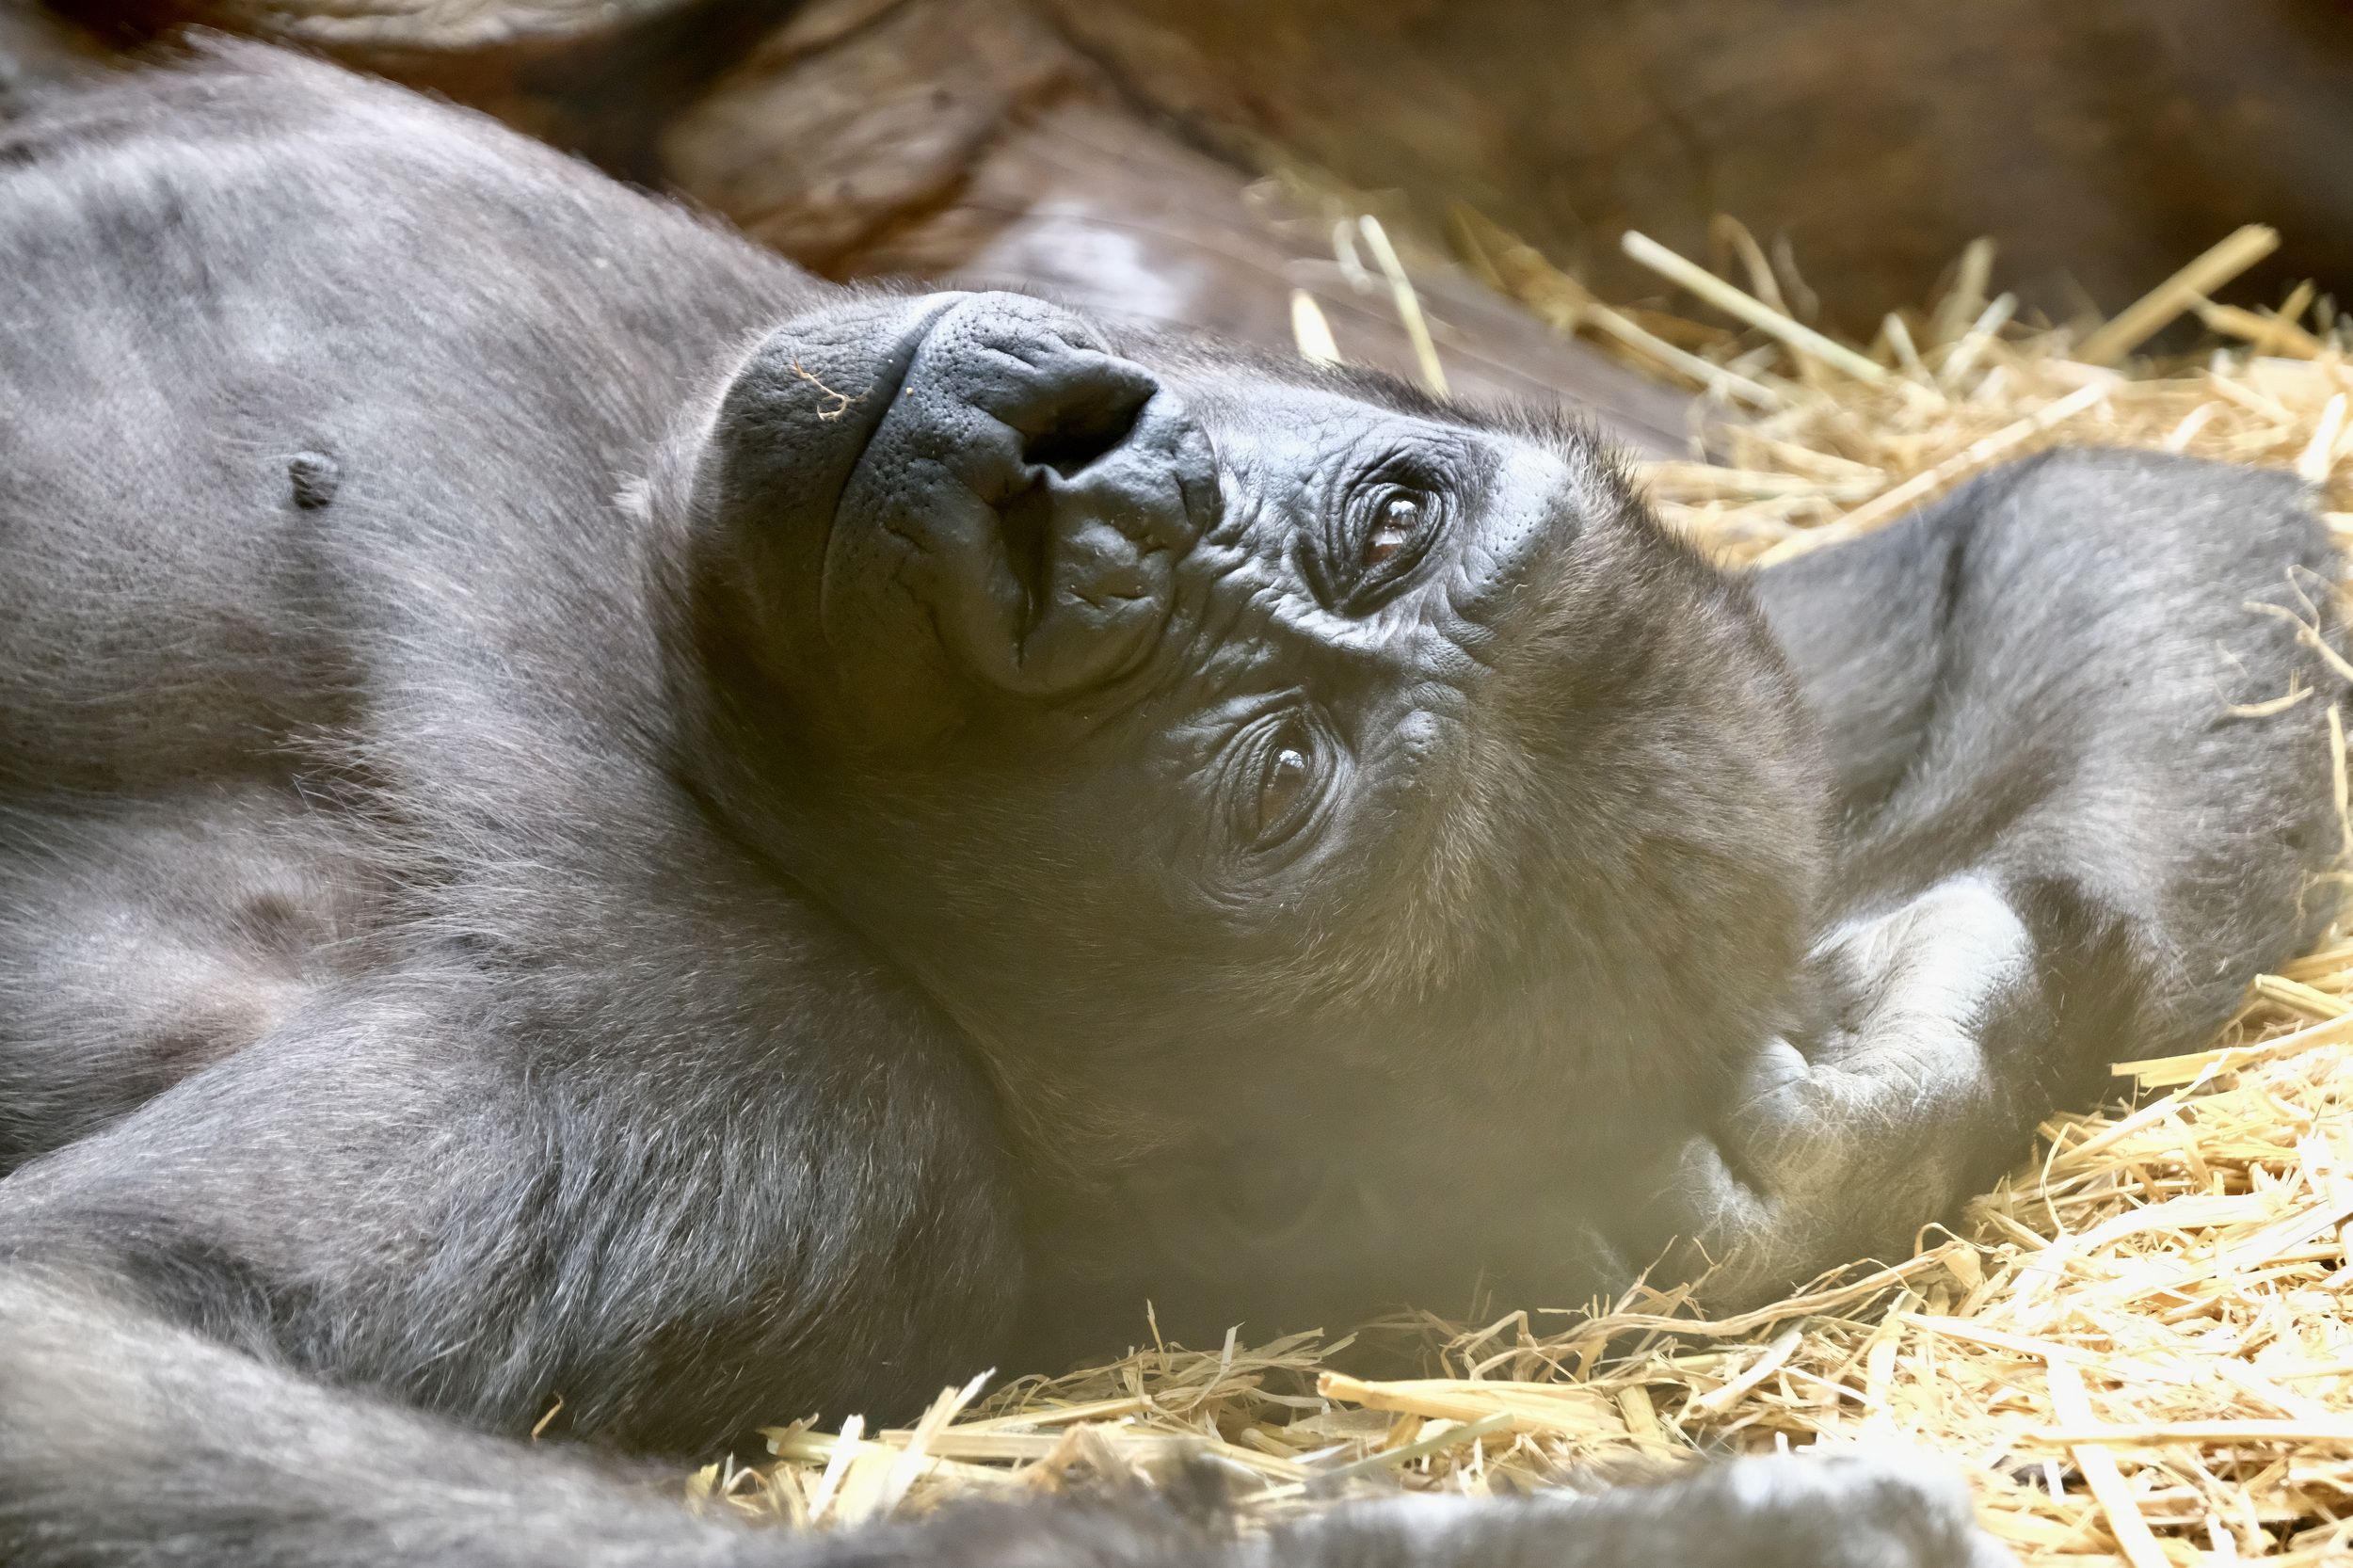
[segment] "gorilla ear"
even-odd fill
[[[929,743],[993,703],[1049,701],[1103,686],[1137,667],[1154,647],[1173,607],[1175,564],[1216,518],[1219,487],[1209,443],[1177,399],[1144,366],[1112,353],[1080,317],[1025,296],[936,296],[855,308],[780,328],[751,354],[721,399],[696,465],[695,510],[711,551],[735,583],[769,670],[830,715],[845,738],[892,752]]]

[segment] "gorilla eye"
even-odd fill
[[[1375,485],[1360,494],[1348,510],[1348,536],[1353,543],[1338,558],[1352,563],[1337,586],[1335,608],[1358,615],[1372,610],[1407,577],[1427,552],[1442,523],[1444,505],[1437,492],[1418,486],[1391,482]]]
[[[1294,718],[1278,726],[1252,750],[1245,777],[1248,781],[1239,813],[1241,835],[1255,849],[1265,849],[1292,837],[1312,813],[1319,794],[1320,751],[1313,730]]]
[[[1258,801],[1258,826],[1261,839],[1270,837],[1290,818],[1304,794],[1311,774],[1310,760],[1305,752],[1295,746],[1286,745],[1275,748],[1262,778]]]
[[[1361,552],[1365,567],[1377,567],[1401,554],[1411,541],[1420,523],[1423,508],[1421,501],[1410,493],[1393,491],[1382,504]]]

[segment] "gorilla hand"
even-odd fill
[[[1650,1239],[1672,1235],[1702,1256],[1678,1256],[1677,1267],[1710,1268],[1708,1298],[1719,1306],[1767,1297],[1825,1268],[1907,1244],[1911,1234],[1985,1184],[2050,1096],[2048,1044],[2066,1033],[2059,1012],[2085,1003],[2116,963],[2117,943],[2089,939],[2079,901],[2043,886],[2010,891],[1991,876],[1969,874],[1944,881],[1887,910],[1836,926],[1809,955],[1817,1000],[1815,1028],[1767,1040],[1739,1069],[1710,1125],[1686,1139],[1641,1223]]]

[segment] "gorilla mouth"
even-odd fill
[[[993,293],[929,296],[886,325],[889,347],[857,357],[870,366],[856,429],[825,435],[837,453],[852,452],[822,531],[816,619],[837,667],[872,682],[856,705],[870,712],[969,680],[999,693],[1048,700],[1113,680],[1145,657],[1174,601],[1173,565],[1213,521],[1219,504],[1214,451],[1179,399],[1142,365],[1114,353],[1087,321],[1032,296]],[[816,419],[839,418],[847,408],[817,408]]]
[[[1028,295],[955,293],[884,298],[780,327],[751,355],[724,395],[696,469],[696,505],[725,541],[774,649],[771,672],[814,694],[863,744],[897,752],[930,744],[968,722],[974,699],[1051,702],[1118,680],[1146,662],[1175,605],[1176,564],[1215,523],[1223,504],[1214,449],[1181,400],[1143,365],[1117,355],[1084,319]]]
[[[854,394],[840,392],[796,360],[792,367],[821,398],[834,404],[830,412],[821,408],[818,419],[840,418],[856,408],[860,416],[851,442],[843,490],[858,476],[886,420],[898,404],[921,350],[943,317],[972,296],[968,293],[924,296],[912,322],[900,332],[878,358],[864,391]],[[838,493],[835,507],[829,509],[827,536],[839,520]],[[829,536],[820,549],[831,548]]]

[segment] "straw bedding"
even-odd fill
[[[1341,1344],[1310,1337],[1190,1349],[1154,1342],[1121,1362],[1061,1379],[950,1390],[912,1430],[872,1432],[835,1412],[772,1430],[768,1465],[707,1469],[691,1482],[701,1505],[821,1528],[933,1505],[942,1498],[1157,1477],[1189,1455],[1231,1472],[1241,1506],[1261,1517],[1394,1488],[1480,1493],[1674,1467],[1702,1453],[1903,1442],[1946,1455],[1972,1477],[1986,1525],[2030,1563],[2345,1560],[2353,1543],[2353,940],[2340,940],[2257,983],[2241,1016],[2209,1051],[2119,1064],[2114,1104],[2046,1123],[2037,1159],[1903,1260],[1858,1264],[1767,1310],[1712,1320],[1683,1292],[1636,1288],[1618,1302],[1522,1313],[1467,1328],[1417,1320],[1431,1377],[1363,1383],[1326,1364]],[[2056,442],[2145,445],[2295,469],[2319,485],[2331,527],[2353,535],[2344,464],[2353,447],[2353,328],[2307,286],[2271,312],[2218,306],[2209,296],[2275,243],[2260,227],[2232,235],[2131,309],[2105,322],[2027,323],[1993,285],[1992,248],[1973,246],[1934,306],[1890,319],[1867,348],[1828,342],[1801,325],[1786,302],[1803,290],[1735,225],[1719,227],[1719,273],[1629,235],[1627,251],[1737,327],[1602,304],[1512,238],[1467,218],[1456,237],[1470,264],[1553,321],[1702,392],[1691,460],[1655,464],[1647,478],[1662,517],[1731,563],[1768,562],[1873,528],[1993,464]],[[2149,357],[2150,339],[2195,326],[2207,335],[2194,354]],[[2338,808],[2353,846],[2339,720]],[[2332,700],[2298,687],[2275,703]]]

